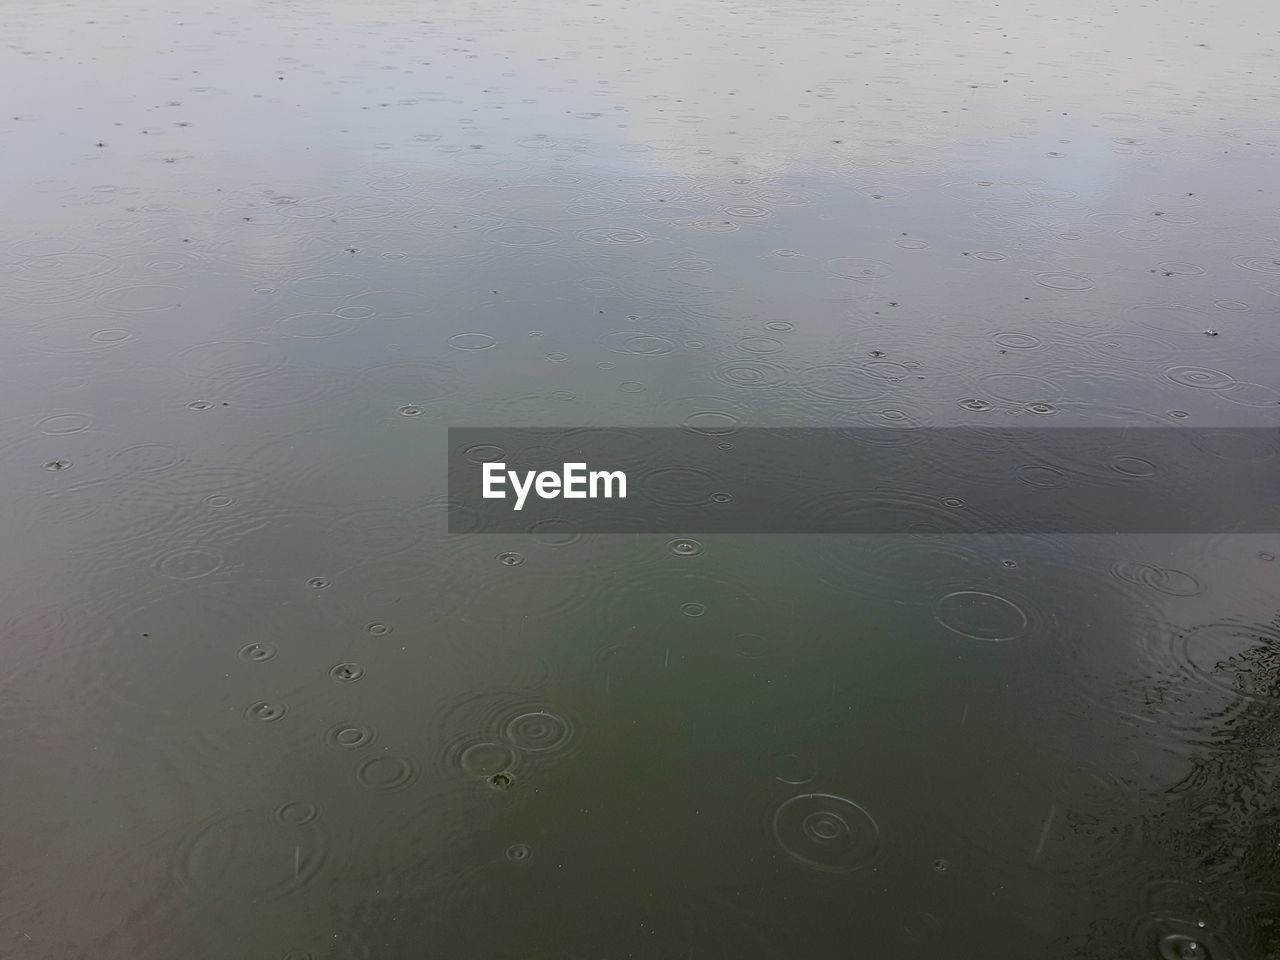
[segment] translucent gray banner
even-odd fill
[[[1259,533],[1280,531],[1280,428],[1080,428],[992,429],[966,428],[741,428],[718,430],[679,428],[455,428],[449,429],[449,532],[519,533],[559,527],[586,533]]]

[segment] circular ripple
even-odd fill
[[[854,258],[837,258],[828,261],[826,265],[828,270],[834,275],[841,278],[859,281],[881,279],[888,277],[892,272],[892,268],[886,263],[877,260]]]
[[[401,790],[410,785],[416,777],[417,772],[415,766],[408,760],[392,756],[381,756],[370,759],[360,766],[357,772],[357,779],[363,785],[382,792],[391,792]]]
[[[161,576],[176,580],[193,580],[209,575],[221,567],[223,562],[222,557],[214,551],[194,549],[180,549],[163,554],[155,563],[155,569]]]
[[[867,402],[881,397],[885,390],[884,381],[865,369],[844,364],[821,364],[806,368],[798,373],[797,379],[800,389],[805,393],[817,399],[849,403]]]
[[[509,742],[518,749],[530,752],[544,752],[562,749],[569,743],[573,735],[573,729],[567,720],[555,714],[544,711],[532,711],[517,715],[508,721],[504,728],[504,735]]]
[[[180,306],[183,298],[183,288],[166,284],[141,284],[114,289],[102,295],[101,302],[106,309],[130,313],[168,310]]]
[[[832,872],[851,872],[869,864],[874,859],[879,843],[880,833],[878,825],[867,811],[853,801],[833,795],[813,793],[793,797],[778,807],[773,818],[773,834],[783,850],[795,861],[815,869]]]
[[[1201,921],[1161,915],[1148,915],[1135,923],[1130,934],[1130,941],[1135,951],[1135,957],[1144,960],[1234,960],[1239,955],[1227,942],[1212,932]]]
[[[1233,262],[1237,265],[1253,272],[1280,275],[1280,256],[1262,257],[1236,257]]]
[[[331,678],[340,682],[352,682],[357,681],[365,675],[365,669],[362,665],[352,662],[345,662],[338,664],[331,668],[330,673]]]
[[[89,429],[93,423],[93,419],[91,415],[80,413],[53,414],[38,421],[37,426],[41,433],[50,436],[61,436],[79,433]]]
[[[1038,338],[1032,335],[1018,332],[1003,332],[995,335],[992,339],[998,345],[1007,349],[1032,349],[1039,346],[1041,342]]]
[[[183,370],[187,375],[201,379],[217,381],[235,381],[270,375],[281,369],[286,364],[286,358],[278,347],[266,342],[247,339],[223,339],[208,342],[191,347],[179,354],[178,359]]]
[[[372,728],[358,724],[346,723],[341,723],[330,728],[326,734],[326,742],[333,746],[348,749],[357,749],[365,746],[374,741],[375,733]]]
[[[1178,365],[1168,368],[1165,372],[1166,377],[1170,380],[1181,385],[1200,389],[1221,390],[1231,386],[1236,383],[1235,379],[1228,374],[1211,368],[1189,365]]]
[[[479,777],[490,777],[498,773],[508,771],[515,765],[516,755],[512,747],[504,743],[485,741],[470,743],[456,751],[455,764],[469,775]]]
[[[272,643],[252,642],[242,647],[239,652],[240,658],[252,662],[263,662],[273,659],[277,654],[277,648]]]
[[[116,260],[103,254],[66,252],[27,258],[19,263],[15,278],[23,281],[60,283],[89,279],[105,275],[116,268]]]
[[[1014,602],[998,595],[982,591],[962,590],[947,594],[937,601],[935,618],[944,628],[967,638],[989,642],[1006,642],[1017,638],[1028,625],[1027,614]]]
[[[287,713],[287,707],[282,703],[262,700],[250,705],[245,712],[246,719],[261,722],[274,722],[282,718]]]
[[[669,551],[677,556],[684,557],[694,557],[699,555],[703,552],[704,548],[701,542],[691,538],[676,538],[668,541],[667,546]]]
[[[490,335],[478,332],[466,332],[453,335],[448,340],[449,346],[455,349],[468,351],[483,350],[494,347],[497,341]]]
[[[787,381],[787,371],[779,365],[755,358],[724,361],[717,365],[712,372],[713,379],[732,386],[754,388],[776,388]]]
[[[529,860],[531,856],[531,849],[526,843],[514,843],[507,847],[504,853],[506,859],[514,863],[521,863]]]
[[[1200,582],[1192,575],[1175,569],[1164,568],[1146,563],[1126,560],[1118,562],[1111,568],[1114,575],[1120,579],[1130,583],[1150,588],[1170,596],[1187,597],[1194,596],[1202,592],[1203,588]]]
[[[1198,626],[1175,637],[1174,648],[1181,667],[1196,680],[1234,696],[1257,702],[1280,704],[1280,635],[1274,627],[1230,622],[1221,622]]]
[[[1037,273],[1035,280],[1040,285],[1053,289],[1069,291],[1085,291],[1093,288],[1095,284],[1093,280],[1082,275],[1062,272]]]
[[[671,339],[658,335],[629,330],[624,330],[609,334],[604,339],[605,348],[616,353],[637,356],[660,357],[674,352],[675,344]]]
[[[300,821],[258,812],[245,812],[218,819],[201,827],[179,844],[172,870],[180,888],[195,898],[249,903],[273,900],[305,886],[317,876],[326,861],[327,846],[312,819]],[[308,805],[287,805],[291,815],[304,810]]]

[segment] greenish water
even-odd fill
[[[450,534],[446,431],[451,427],[1052,426],[1274,426],[1278,417],[1277,7],[1257,0],[1207,5],[829,3],[239,3],[217,7],[0,1],[0,179],[5,193],[0,259],[0,957],[295,960],[719,958],[1269,958],[1280,956],[1280,538],[1274,535],[594,535],[552,522],[522,534]],[[948,463],[920,462],[944,497]]]

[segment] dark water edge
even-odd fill
[[[466,534],[448,488],[449,427],[596,427],[624,444],[653,426],[727,437],[755,428],[1263,428],[1280,422],[1276,330],[1280,291],[1278,8],[1260,0],[1195,5],[830,3],[243,4],[216,7],[0,0],[0,185],[0,644],[0,957],[315,960],[893,957],[1263,960],[1280,956],[1280,538],[1273,534],[894,534],[593,533],[553,516],[526,532]],[[924,455],[908,510],[936,511],[955,465]],[[1204,500],[1231,495],[1232,461],[1267,471],[1270,457],[1231,447]]]

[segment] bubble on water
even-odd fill
[[[511,788],[515,784],[515,779],[512,774],[504,772],[500,772],[494,774],[487,778],[487,783],[493,788],[497,790],[506,790]]]
[[[333,679],[342,682],[353,682],[362,678],[365,674],[365,669],[362,665],[352,662],[345,662],[338,664],[331,668],[330,675]]]
[[[377,637],[384,637],[391,633],[393,629],[389,624],[379,621],[375,621],[366,625],[365,630],[370,636]]]
[[[775,812],[772,825],[775,838],[783,850],[796,862],[815,869],[830,872],[850,872],[869,865],[876,855],[880,840],[880,829],[868,812],[853,801],[835,795],[814,793],[796,796],[783,803]]]
[[[996,594],[974,590],[961,590],[949,593],[938,599],[935,610],[935,620],[947,629],[963,637],[989,642],[1005,642],[1018,638],[1028,625],[1028,618],[1022,608],[1012,601]]]
[[[253,662],[263,662],[273,659],[277,654],[277,648],[273,644],[262,642],[252,642],[241,647],[239,654],[240,658]]]
[[[252,704],[246,709],[245,714],[246,719],[261,722],[274,722],[282,718],[287,713],[287,707],[282,703],[263,700]]]
[[[935,860],[934,859],[932,866],[935,871],[940,873],[945,872],[949,869],[949,862],[945,859],[940,858]]]

